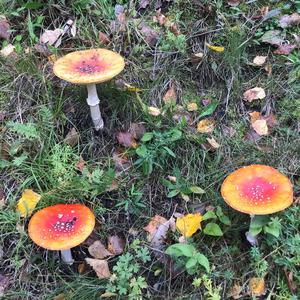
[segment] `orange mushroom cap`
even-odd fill
[[[274,213],[283,210],[291,205],[293,201],[293,189],[290,180],[284,175],[272,167],[264,165],[250,165],[239,169],[230,174],[224,181],[221,188],[221,194],[228,205],[237,210],[245,213],[259,215],[264,215]]]
[[[69,82],[77,84],[94,84],[102,82],[107,81],[119,74],[124,68],[125,64],[123,57],[117,53],[106,49],[91,49],[89,50],[85,50],[73,52],[68,54],[63,57],[59,58],[55,63],[53,69],[55,75],[60,78]]]
[[[29,222],[28,230],[30,238],[38,245],[46,249],[53,250],[65,250],[76,246],[83,242],[91,233],[95,225],[95,219],[94,215],[89,208],[81,204],[58,204],[56,205],[50,206],[40,210],[33,215]]]

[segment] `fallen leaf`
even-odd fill
[[[114,162],[117,169],[122,170],[125,168],[127,168],[129,166],[129,162],[128,157],[122,150],[123,149],[117,148],[113,153],[112,158],[113,162]]]
[[[159,215],[155,215],[150,221],[147,226],[144,227],[144,230],[151,234],[150,240],[151,240],[153,236],[156,232],[159,225],[164,223],[167,222],[167,219]]]
[[[5,16],[4,15],[0,15],[0,38],[8,40],[10,36],[10,27],[8,22]]]
[[[250,102],[257,99],[264,99],[266,96],[264,89],[259,87],[255,87],[253,88],[248,90],[244,92],[243,97],[244,100]]]
[[[139,3],[140,8],[145,9],[149,4],[149,0],[140,0],[140,5]]]
[[[54,300],[64,300],[65,298],[65,294],[63,293],[61,293],[59,294],[52,299]]]
[[[196,213],[194,214],[189,214],[185,215],[182,217],[178,217],[176,221],[176,227],[181,234],[185,237],[191,237],[197,230],[201,228],[201,225],[202,217],[200,213]]]
[[[109,270],[108,263],[106,260],[102,260],[89,258],[85,258],[86,262],[91,266],[96,273],[99,279],[109,278],[111,275],[111,274]]]
[[[204,57],[204,53],[200,52],[196,53],[193,53],[191,56],[191,62],[195,64],[197,64],[202,61],[203,57]]]
[[[281,44],[283,45],[279,45],[277,49],[274,52],[274,54],[285,55],[289,55],[293,50],[297,48],[297,45],[293,44]]]
[[[261,37],[261,41],[265,43],[268,43],[272,45],[277,45],[277,46],[281,45],[285,43],[285,40],[283,36],[282,37],[282,32],[279,30],[270,30],[266,32],[265,32],[263,36]]]
[[[168,175],[167,177],[169,181],[174,182],[172,183],[176,183],[177,182],[177,178],[174,176],[172,176]]]
[[[164,103],[167,104],[176,104],[176,99],[177,97],[175,89],[174,84],[171,83],[169,88],[165,94],[163,98]]]
[[[77,269],[79,274],[83,274],[85,272],[86,268],[86,264],[84,262],[79,264]]]
[[[97,259],[101,259],[105,258],[109,256],[113,256],[115,254],[113,254],[105,248],[105,246],[101,243],[102,242],[98,240],[93,243],[93,244],[88,247],[88,250],[91,256]]]
[[[300,24],[300,15],[298,13],[294,13],[290,15],[285,15],[280,18],[278,23],[280,27],[284,28],[291,27],[291,26]]]
[[[6,289],[8,287],[10,283],[9,278],[1,274],[0,275],[0,297],[2,297],[3,296]]]
[[[110,43],[110,39],[109,38],[105,33],[101,32],[100,33],[99,31],[98,36],[100,43],[105,44],[103,45],[108,45]]]
[[[83,171],[86,167],[86,162],[82,159],[84,158],[80,157],[80,160],[76,162],[75,166],[77,170],[81,171],[82,173]]]
[[[197,103],[193,102],[192,102],[187,105],[187,109],[189,112],[196,111],[198,110],[198,106]]]
[[[45,32],[41,35],[40,39],[40,43],[45,44],[52,45],[57,44],[54,46],[58,47],[60,45],[55,43],[59,40],[59,39],[63,33],[63,31],[64,30],[56,28],[58,29],[50,30],[45,30]]]
[[[144,24],[143,23],[140,30],[142,34],[143,35],[146,42],[150,47],[155,47],[158,41],[158,34],[155,30],[148,26]]]
[[[50,56],[51,55],[51,51],[49,49],[47,44],[37,43],[36,45],[35,43],[34,50],[40,54],[41,54],[46,57]]]
[[[240,1],[238,0],[227,0],[227,4],[230,6],[235,7],[239,5],[240,3]]]
[[[232,127],[230,126],[223,126],[222,129],[224,136],[231,138],[232,137],[236,134],[236,130]]]
[[[297,289],[297,285],[295,281],[294,280],[293,276],[293,272],[289,271],[286,270],[288,269],[284,269],[285,274],[288,284],[289,289],[291,293],[295,293]]]
[[[107,187],[105,191],[108,192],[118,189],[119,185],[117,180],[115,179],[113,179],[111,185]]]
[[[256,131],[255,132],[261,136],[264,135],[268,135],[269,133],[268,127],[267,125],[267,121],[263,119],[258,119],[260,120],[257,120],[251,124],[252,128]]]
[[[136,148],[138,145],[136,141],[130,132],[118,132],[116,136],[117,139],[119,144],[127,148],[133,147],[131,148]]]
[[[115,255],[119,255],[123,253],[125,246],[125,241],[123,239],[116,235],[112,236],[109,236],[108,239],[108,248],[109,252],[113,253]]]
[[[265,64],[267,57],[268,56],[256,56],[253,60],[253,64],[256,66],[261,66]]]
[[[31,215],[37,204],[41,198],[41,195],[38,194],[33,191],[34,190],[29,189],[25,189],[23,192],[21,197],[18,202],[16,210],[19,212],[22,217],[26,217]]]
[[[228,296],[229,298],[232,297],[234,299],[239,299],[245,295],[241,294],[242,290],[242,287],[238,284],[234,284],[231,288]]]
[[[159,116],[161,114],[161,110],[158,108],[151,106],[149,106],[148,109],[148,113],[153,116]]]
[[[223,46],[219,46],[211,45],[207,43],[206,42],[206,46],[210,49],[216,52],[220,53],[224,52],[225,48]]]
[[[0,209],[1,209],[5,206],[6,202],[6,198],[3,188],[0,187]]]
[[[197,125],[197,132],[202,133],[209,133],[213,132],[213,131],[215,127],[215,122],[214,120],[210,118],[208,118],[201,120]]]
[[[74,146],[78,144],[79,142],[80,135],[74,127],[67,133],[67,134],[64,140],[65,143],[71,146]]]
[[[176,36],[180,35],[180,29],[179,31],[178,26],[177,24],[173,22],[174,23],[171,23],[169,28],[172,33]]]
[[[100,298],[109,298],[118,296],[118,294],[110,292],[108,292],[108,291],[100,295]]]
[[[253,123],[257,120],[261,118],[261,116],[260,112],[254,111],[249,113],[250,117],[250,122]]]
[[[261,296],[265,294],[265,282],[263,278],[259,278],[253,277],[255,278],[251,278],[249,282],[249,291],[251,296]]]
[[[205,139],[207,140],[207,141],[213,149],[216,149],[220,148],[221,145],[212,137],[210,138]]]
[[[160,9],[156,11],[156,16],[154,17],[154,21],[158,23],[159,23],[160,26],[164,26],[166,24],[167,20],[167,18],[161,13],[161,9]]]
[[[1,56],[7,57],[15,53],[15,46],[11,44],[8,44],[8,45],[2,48],[0,52]]]
[[[129,132],[133,137],[134,139],[139,140],[141,139],[146,132],[146,127],[145,129],[144,123],[131,123],[130,125]]]

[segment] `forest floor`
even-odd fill
[[[300,52],[300,1],[178,0],[143,0],[7,1],[0,2],[0,130],[1,134],[0,171],[0,299],[28,299],[173,299],[264,299],[297,300],[300,294]],[[288,208],[271,216],[257,237],[256,245],[251,245],[244,236],[250,225],[250,216],[233,209],[224,202],[220,190],[223,181],[233,170],[252,164],[263,164],[272,166],[290,179],[294,190],[294,203]],[[75,261],[71,266],[63,264],[58,251],[50,251],[37,246],[28,235],[28,223],[32,214],[41,209],[59,203],[82,203],[92,210],[96,218],[95,229],[87,240],[72,250]],[[86,99],[86,87],[65,82],[54,75],[52,66],[58,58],[70,52],[92,48],[106,48],[120,53],[125,59],[125,70],[113,79],[97,86],[105,128],[98,132],[94,131]],[[191,213],[192,226],[199,225],[191,235],[183,237],[177,220]],[[31,203],[38,199],[34,211],[22,216],[16,207],[20,198]],[[111,253],[105,256],[106,247]]]

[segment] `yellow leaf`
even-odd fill
[[[255,130],[257,134],[262,135],[268,135],[269,131],[267,123],[267,121],[263,119],[259,119],[257,120],[251,124],[253,129]]]
[[[124,81],[124,86],[126,91],[133,92],[141,92],[142,90],[142,89],[135,87],[125,82]]]
[[[182,217],[177,218],[176,223],[176,227],[179,232],[185,237],[191,237],[201,226],[202,217],[200,213],[197,213],[193,214],[188,214]]]
[[[212,119],[208,118],[200,121],[197,125],[197,131],[200,133],[209,133],[213,132],[215,125],[215,121]]]
[[[161,113],[160,109],[152,106],[149,106],[148,109],[148,113],[153,116],[159,116]]]
[[[197,111],[198,110],[198,106],[197,103],[192,102],[187,105],[187,110],[191,112],[193,111]]]
[[[212,50],[216,52],[220,52],[218,53],[224,52],[225,48],[222,46],[216,46],[208,44],[206,44],[207,47]]]
[[[249,284],[249,289],[252,296],[261,296],[265,294],[265,282],[263,278],[258,278],[254,277],[250,279]]]
[[[22,197],[19,199],[16,210],[20,213],[22,217],[26,217],[31,215],[37,204],[41,198],[41,195],[38,194],[33,191],[34,190],[29,189],[25,189],[22,194]]]

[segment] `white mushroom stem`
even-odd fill
[[[61,258],[63,262],[69,265],[72,265],[74,261],[73,256],[72,258],[71,250],[69,249],[65,250],[61,250],[60,253],[61,251]]]
[[[99,105],[100,101],[97,94],[96,85],[94,84],[89,84],[87,85],[88,95],[87,102],[90,107],[91,115],[94,124],[95,130],[99,131],[97,130],[103,129],[104,125],[104,123],[101,114]]]
[[[249,231],[251,230],[247,231],[245,234],[246,238],[248,241],[252,246],[256,246],[258,245],[258,241],[257,236],[251,235],[253,234]],[[251,227],[251,223],[253,219],[255,216],[254,214],[250,214],[250,220],[251,218],[250,225]]]

